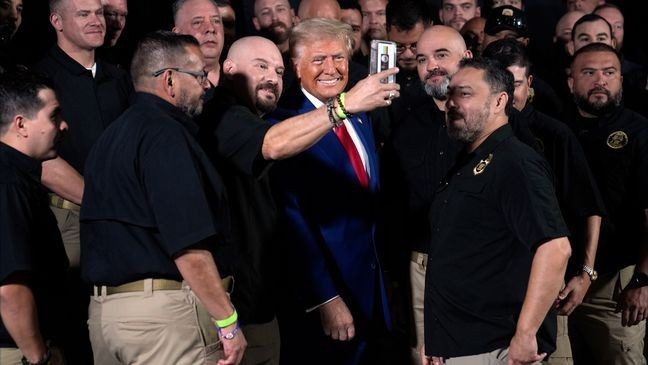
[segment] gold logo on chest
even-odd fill
[[[478,164],[473,168],[473,173],[475,176],[480,174],[483,173],[486,168],[491,162],[493,158],[493,154],[491,153],[484,159],[480,160]]]
[[[612,148],[613,149],[620,149],[624,147],[628,144],[629,139],[627,134],[625,132],[621,131],[615,131],[609,135],[606,142],[608,147]]]

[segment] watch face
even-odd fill
[[[642,286],[648,286],[648,275],[644,273],[636,273],[634,276],[633,280],[637,285]]]

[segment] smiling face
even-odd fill
[[[321,39],[305,44],[299,44],[293,62],[295,65],[295,70],[302,87],[311,94],[323,102],[330,98],[335,96],[343,91],[346,85],[348,78],[348,51],[343,41],[339,39]]]
[[[439,100],[445,100],[450,78],[458,69],[459,62],[465,57],[469,55],[462,37],[456,30],[445,26],[433,26],[424,32],[417,43],[417,53],[416,58],[419,77],[422,82],[426,92],[430,95]]]
[[[127,3],[126,0],[103,0],[102,2],[104,9],[104,15],[106,22],[106,31],[105,42],[107,46],[115,46],[126,24],[126,20],[128,13]]]
[[[224,39],[224,32],[220,14],[216,5],[211,0],[189,0],[179,10],[176,15],[174,32],[178,33],[191,35],[198,40],[202,52],[206,61],[212,69],[213,62],[218,62],[223,47]]]
[[[613,52],[590,52],[579,54],[573,62],[571,68],[571,74],[568,80],[568,84],[571,90],[578,108],[584,116],[601,116],[613,110],[616,106],[620,105],[622,97],[622,80],[620,63],[618,58]]]
[[[105,30],[106,26],[103,12],[103,8],[99,0],[64,0],[60,7],[59,11],[51,14],[50,19],[52,25],[57,31],[57,37],[59,46],[70,53],[82,50],[84,51],[93,50],[101,46],[104,42]]]
[[[246,101],[258,115],[263,115],[273,111],[276,107],[283,88],[283,80],[284,66],[282,57],[276,45],[266,39],[259,37],[245,37],[234,43],[224,63],[224,73],[239,98]]]

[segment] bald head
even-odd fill
[[[471,51],[467,50],[466,44],[462,36],[458,31],[451,27],[441,25],[437,25],[427,28],[422,34],[417,43],[417,67],[419,76],[427,93],[437,101],[445,100],[449,83],[450,77],[456,73],[459,67],[459,62],[464,58],[468,58],[472,57]]]
[[[227,59],[231,60],[237,63],[244,62],[248,62],[255,57],[262,56],[277,56],[281,60],[281,55],[276,45],[271,41],[266,38],[257,36],[250,36],[248,37],[244,37],[239,39],[232,44],[227,55]]]
[[[273,42],[265,38],[256,36],[242,37],[232,44],[226,59],[223,64],[223,72],[230,87],[238,99],[260,116],[270,112],[275,109],[283,87],[282,79],[284,71],[283,59],[279,50]]]
[[[576,10],[578,11],[570,11],[563,15],[558,21],[555,28],[554,43],[560,42],[565,44],[571,41],[571,36],[574,24],[583,16],[586,14],[585,12]]]
[[[298,15],[301,20],[318,17],[331,19],[340,20],[341,16],[341,9],[337,0],[301,0],[298,10]]]

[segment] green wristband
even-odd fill
[[[236,309],[234,309],[234,312],[228,317],[226,319],[220,320],[213,319],[215,324],[218,328],[224,328],[229,326],[237,322],[238,320],[238,315]]]

